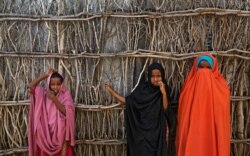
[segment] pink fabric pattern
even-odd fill
[[[62,148],[63,143],[66,141],[73,147],[75,143],[74,134],[75,126],[74,122],[75,114],[75,109],[74,105],[73,100],[70,93],[66,88],[64,84],[62,83],[59,93],[57,94],[57,98],[64,106],[66,110],[66,115],[64,115],[57,109],[55,105],[46,95],[47,89],[40,86],[37,86],[33,92],[30,97],[29,120],[28,138],[29,146],[29,156],[37,156],[37,150],[36,145],[43,151],[50,155],[58,154]],[[47,80],[47,88],[48,88],[50,80],[50,75]]]

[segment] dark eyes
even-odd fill
[[[151,78],[161,78],[160,74],[159,76],[151,76]]]
[[[205,66],[199,66],[199,68],[206,68],[211,69],[211,67],[207,66],[203,67]]]

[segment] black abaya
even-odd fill
[[[143,82],[128,96],[126,98],[126,106],[125,115],[127,135],[127,156],[160,156],[167,155],[166,153],[167,149],[165,136],[166,128],[165,120],[162,102],[162,94],[159,87],[153,87],[147,82]]]

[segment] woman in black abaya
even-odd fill
[[[164,81],[164,70],[161,64],[157,63],[152,63],[148,68],[148,81],[140,83],[132,93],[126,97],[121,96],[115,91],[106,83],[104,84],[107,91],[119,101],[123,104],[126,104],[125,116],[127,136],[127,155],[130,156],[167,156],[166,132],[166,120],[165,115],[168,111],[168,97],[166,88],[166,84]]]

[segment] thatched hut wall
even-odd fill
[[[57,69],[64,74],[68,88],[70,89],[76,105],[76,136],[77,144],[75,148],[77,155],[93,156],[104,155],[114,156],[126,155],[126,136],[123,115],[123,107],[116,107],[117,103],[102,87],[102,83],[107,81],[125,97],[137,84],[139,80],[144,78],[143,74],[147,65],[154,60],[162,63],[166,71],[167,81],[172,89],[172,97],[171,106],[175,108],[178,104],[178,95],[184,80],[190,69],[194,57],[203,51],[211,51],[218,59],[220,64],[219,69],[227,80],[231,90],[231,155],[242,156],[248,156],[250,152],[249,148],[250,132],[250,111],[249,107],[250,103],[250,39],[249,35],[250,29],[250,14],[248,1],[218,0],[203,1],[185,0],[96,0],[92,1],[56,0],[38,0],[34,1],[26,0],[3,0],[0,4],[0,146],[0,155],[26,155],[27,149],[27,132],[29,101],[29,94],[26,87],[27,83],[49,68]]]

